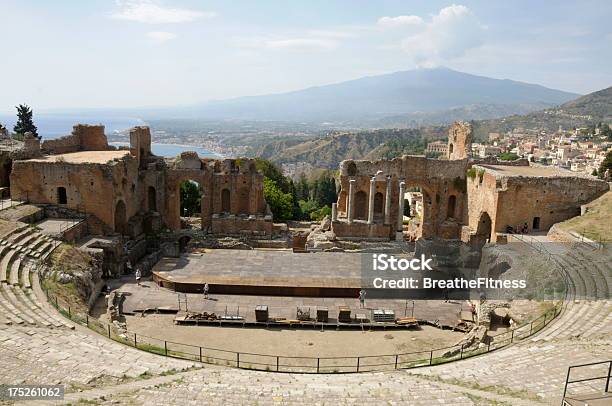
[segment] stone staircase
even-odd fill
[[[22,225],[0,238],[0,325],[12,325],[35,326],[50,328],[75,328],[72,324],[66,320],[47,304],[38,277],[37,269],[39,265],[50,254],[57,244],[54,240],[40,233],[34,228],[28,225]]]

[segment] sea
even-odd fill
[[[90,115],[82,114],[76,115],[54,114],[38,114],[34,113],[34,121],[39,133],[43,140],[48,139],[55,139],[70,134],[75,123],[100,124],[104,125],[106,134],[110,134],[123,131],[135,126],[142,125],[146,125],[145,121],[136,117],[105,115],[94,114]],[[174,157],[185,151],[196,151],[200,157],[219,158],[222,156],[200,147],[185,145],[157,143],[152,143],[152,151],[155,155],[167,157]],[[0,122],[11,130],[15,123],[15,117],[12,115],[0,113]],[[126,143],[118,142],[114,142],[110,145],[129,145]]]

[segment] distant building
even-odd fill
[[[425,151],[427,155],[428,154],[435,153],[446,156],[446,155],[448,151],[448,145],[446,142],[440,141],[433,141],[435,142],[428,143]]]

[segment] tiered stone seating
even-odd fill
[[[44,297],[36,272],[37,264],[53,251],[55,244],[50,238],[39,233],[34,228],[27,226],[22,226],[17,228],[0,240],[0,311],[0,324],[9,324],[32,325],[54,328],[65,327],[73,328],[74,326],[38,298],[34,291],[38,289],[40,297]]]

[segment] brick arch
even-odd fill
[[[185,170],[169,171],[166,183],[167,187],[164,200],[165,204],[164,207],[166,214],[164,217],[168,227],[174,230],[179,230],[181,226],[180,218],[182,214],[180,212],[180,185],[186,181],[191,180],[199,184],[201,189],[201,213],[200,215],[203,228],[205,221],[205,213],[208,206],[209,194],[208,185],[205,171],[197,169],[192,170]]]

